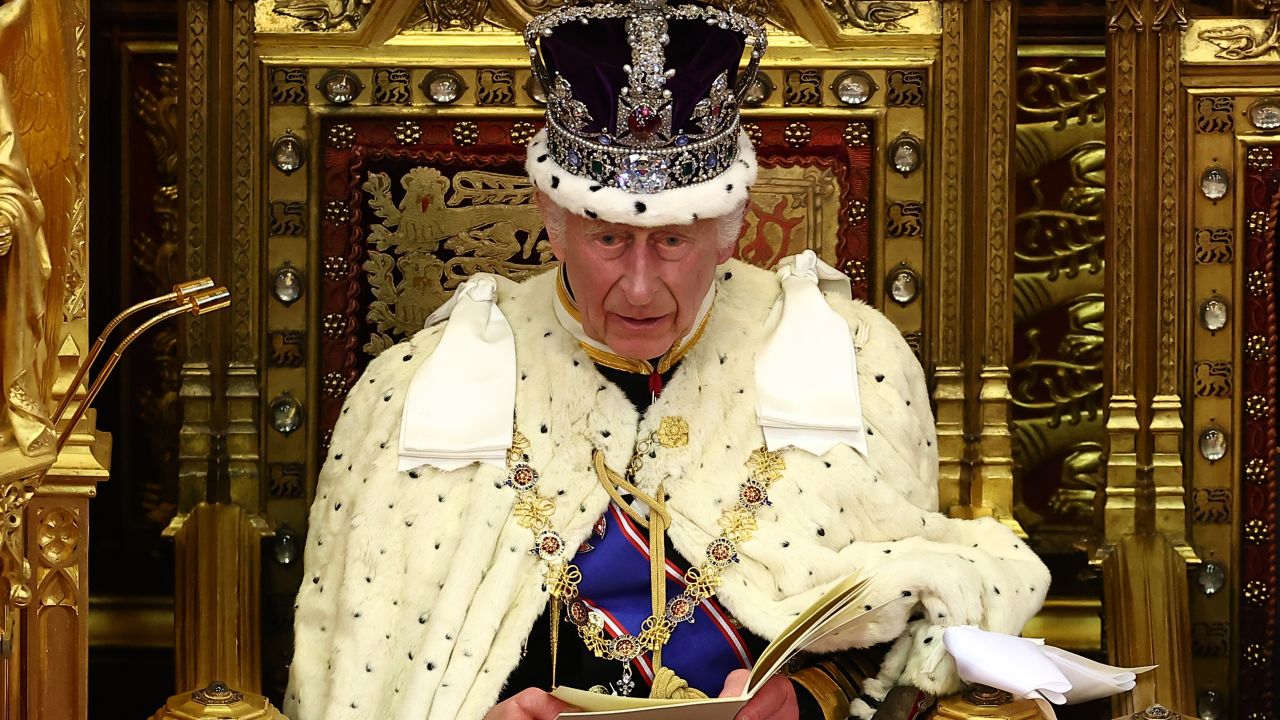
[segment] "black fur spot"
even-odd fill
[[[553,189],[558,188],[560,181],[559,176],[553,175],[551,179],[551,185]]]
[[[636,214],[640,214],[646,212],[647,206],[642,202],[637,201],[634,205]]]
[[[590,209],[584,209],[584,213],[589,219],[594,219],[598,218],[598,214]]]
[[[598,184],[593,184],[595,185],[592,185],[588,188],[590,192],[596,192],[603,188],[602,187],[602,186]]]
[[[727,184],[726,187],[726,191],[727,193],[731,193],[735,185],[731,184]]]
[[[536,161],[540,163],[544,162],[548,159],[548,155],[546,154],[542,154],[542,155],[537,156]]]

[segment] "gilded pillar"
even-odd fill
[[[1108,23],[1107,74],[1112,86],[1108,96],[1107,176],[1112,189],[1107,196],[1108,222],[1106,253],[1106,336],[1109,341],[1111,362],[1107,374],[1107,447],[1106,494],[1104,518],[1105,539],[1109,544],[1137,530],[1134,526],[1138,481],[1140,427],[1134,373],[1135,347],[1135,253],[1137,241],[1139,174],[1136,136],[1140,134],[1138,119],[1137,74],[1139,63],[1138,39],[1145,29],[1138,0],[1116,0],[1112,5]]]
[[[258,693],[261,687],[260,608],[261,541],[265,534],[265,521],[249,515],[236,505],[201,503],[171,528],[174,536],[177,571],[175,579],[176,685],[179,690],[194,690],[220,680],[240,692]]]
[[[964,230],[967,201],[963,191],[967,163],[963,152],[972,119],[963,109],[968,100],[964,91],[967,1],[947,0],[941,4],[942,20],[940,67],[941,119],[939,173],[934,193],[939,205],[935,275],[940,296],[934,304],[935,351],[934,390],[939,457],[939,502],[944,512],[963,503],[962,485],[967,485],[965,422],[965,362],[962,336],[964,301],[961,273],[966,234]]]
[[[185,92],[182,190],[187,275],[225,278],[231,293],[231,312],[189,323],[182,378],[183,420],[179,443],[179,513],[165,532],[176,540],[175,639],[178,690],[193,691],[218,679],[245,695],[261,690],[260,596],[261,592],[261,540],[271,533],[261,516],[264,493],[259,483],[259,454],[257,338],[259,238],[256,186],[259,164],[256,90],[260,69],[254,47],[254,3],[250,0],[186,0],[181,9],[185,30],[180,40]]]
[[[1118,665],[1159,665],[1157,669],[1141,676],[1134,692],[1114,699],[1113,710],[1130,714],[1158,701],[1187,712],[1193,706],[1187,563],[1197,561],[1187,542],[1181,452],[1179,325],[1181,254],[1179,248],[1179,47],[1186,20],[1178,0],[1117,0],[1110,5],[1108,28],[1108,76],[1111,80],[1108,125],[1108,215],[1106,327],[1110,345],[1107,474],[1104,544],[1094,559],[1103,568],[1109,656]]]
[[[1158,170],[1153,196],[1159,200],[1155,209],[1155,266],[1158,270],[1155,326],[1158,336],[1155,340],[1155,384],[1151,402],[1152,474],[1154,489],[1154,524],[1156,532],[1165,536],[1188,562],[1198,562],[1187,541],[1186,495],[1183,482],[1182,439],[1184,432],[1182,420],[1183,405],[1180,379],[1185,371],[1180,330],[1184,300],[1182,287],[1186,264],[1180,241],[1179,148],[1183,126],[1180,79],[1181,38],[1188,24],[1180,0],[1157,0],[1154,9],[1153,30],[1156,34],[1154,53],[1159,69],[1159,86],[1154,93],[1156,102],[1148,106],[1156,112]]]
[[[981,347],[979,386],[979,461],[975,468],[970,502],[981,514],[992,513],[1021,534],[1021,529],[1012,517],[1013,500],[1012,441],[1010,430],[1012,400],[1008,385],[1013,323],[1010,300],[1013,273],[1010,241],[1011,229],[1012,189],[1009,171],[1012,157],[1011,141],[1014,127],[1012,91],[1013,87],[1015,50],[1012,0],[989,0],[986,4],[987,15],[989,68],[985,76],[986,122],[984,147],[986,178],[984,201],[976,204],[984,209],[982,241],[976,244],[975,253],[985,253],[986,283],[984,341],[976,344]]]
[[[949,0],[942,3],[943,125],[940,166],[943,232],[959,237],[945,239],[937,260],[944,293],[935,314],[940,334],[936,391],[941,455],[940,487],[942,507],[959,516],[995,516],[1021,534],[1021,529],[1012,516],[1014,489],[1012,468],[1011,403],[1008,366],[1012,343],[1011,287],[1013,274],[1011,248],[1012,180],[1010,176],[1013,132],[1014,24],[1012,0]],[[966,290],[960,276],[972,283]]]

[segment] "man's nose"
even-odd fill
[[[634,306],[641,307],[647,305],[654,299],[660,283],[656,273],[656,252],[646,238],[640,237],[631,244],[623,258],[624,266],[620,285],[626,296],[627,301]]]

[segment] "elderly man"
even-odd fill
[[[473,278],[412,339],[376,357],[350,394],[317,487],[298,602],[295,659],[285,709],[292,718],[554,718],[565,706],[545,692],[557,684],[637,696],[737,693],[756,652],[829,588],[855,572],[873,580],[868,603],[892,603],[890,616],[842,645],[880,648],[816,656],[767,684],[739,718],[869,717],[895,684],[941,694],[959,688],[954,666],[941,646],[941,627],[969,624],[1015,634],[1041,605],[1050,578],[1032,551],[994,520],[960,521],[937,514],[935,436],[923,372],[896,328],[875,309],[849,299],[847,281],[808,252],[771,273],[730,260],[757,167],[752,145],[739,127],[738,104],[764,49],[764,33],[750,20],[696,3],[637,2],[560,8],[535,20],[526,33],[536,72],[549,90],[547,129],[530,141],[527,164],[559,268],[519,284],[488,276]],[[752,59],[744,72],[736,67],[748,43]]]

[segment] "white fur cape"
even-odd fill
[[[403,399],[413,372],[439,341],[441,325],[381,353],[352,389],[337,426],[313,504],[296,616],[296,646],[285,710],[293,720],[374,718],[476,720],[494,704],[535,620],[548,604],[529,533],[510,516],[514,495],[501,468],[471,466],[447,473],[429,468],[397,473],[397,443]],[[1015,634],[1042,604],[1049,581],[1047,569],[1027,546],[994,520],[961,521],[936,514],[936,442],[924,376],[898,330],[880,313],[864,304],[829,298],[848,321],[857,351],[863,409],[869,430],[870,461],[842,446],[821,457],[788,449],[783,478],[774,484],[756,536],[739,547],[741,562],[727,569],[717,598],[751,631],[771,639],[833,583],[855,570],[876,575],[876,601],[909,595],[862,643],[902,637],[872,695],[880,696],[894,680],[941,693],[958,688],[951,660],[921,662],[941,645],[939,626],[968,623]],[[764,442],[754,413],[754,352],[780,287],[774,274],[733,261],[719,268],[718,295],[708,327],[659,398],[642,417],[617,387],[604,379],[554,316],[554,271],[520,284],[501,281],[498,300],[514,331],[519,371],[516,426],[529,439],[531,464],[542,473],[541,492],[557,501],[552,525],[576,548],[610,502],[591,467],[592,448],[601,448],[615,471],[625,468],[637,438],[652,431],[664,415],[681,415],[691,428],[688,445],[647,456],[637,482],[647,490],[665,480],[673,522],[670,541],[691,563],[702,561],[723,509],[735,501],[748,456]],[[918,604],[927,617],[906,630],[908,612]],[[571,632],[561,642],[579,642]]]

